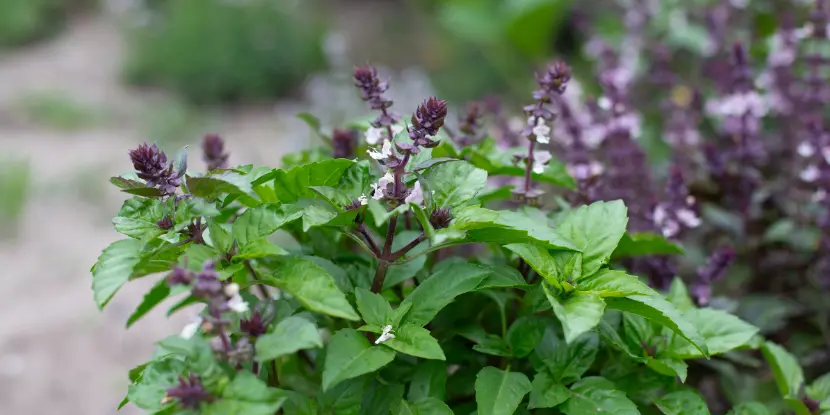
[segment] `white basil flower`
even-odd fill
[[[815,153],[815,147],[810,143],[806,141],[802,142],[801,142],[797,148],[797,151],[800,156],[805,158],[813,156]]]
[[[543,150],[535,152],[533,158],[533,172],[540,174],[544,173],[548,163],[552,158],[551,153]]]
[[[189,339],[193,337],[201,326],[203,322],[203,317],[198,317],[190,323],[185,326],[182,330],[180,336],[185,339]]]
[[[384,176],[380,178],[376,184],[372,184],[371,186],[373,189],[373,199],[377,200],[381,200],[384,196],[384,192],[389,184],[394,182],[394,176],[388,171]]]
[[[542,117],[538,117],[536,120],[536,123],[532,130],[532,134],[533,133],[537,142],[542,144],[546,144],[550,143],[550,134],[551,130]]]
[[[224,287],[224,292],[227,297],[232,298],[238,295],[240,288],[238,284],[234,283],[230,283]]]
[[[395,339],[395,335],[392,332],[392,327],[391,325],[387,325],[382,328],[382,332],[381,336],[376,339],[375,344],[380,344],[391,339]]]
[[[386,132],[385,129],[381,128],[370,127],[366,130],[365,135],[367,144],[372,145],[377,145],[383,139]]]
[[[370,157],[376,160],[382,160],[387,158],[392,155],[391,143],[388,139],[383,142],[380,152],[376,149],[368,149],[367,151]]]
[[[818,168],[814,165],[809,165],[803,170],[801,172],[799,176],[803,181],[808,182],[812,182],[818,179],[820,172]]]
[[[419,204],[423,202],[423,194],[420,182],[416,182],[411,191],[409,195],[403,200],[407,203],[412,203]]]
[[[249,304],[238,294],[228,300],[227,305],[229,309],[237,313],[246,313],[249,309]]]

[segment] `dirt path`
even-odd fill
[[[102,19],[80,19],[59,39],[0,57],[0,156],[29,159],[34,172],[31,196],[15,239],[0,238],[0,259],[4,282],[0,288],[0,397],[0,414],[38,415],[45,414],[89,415],[112,414],[126,390],[126,370],[145,360],[152,349],[152,342],[179,331],[189,317],[183,314],[166,321],[160,309],[129,330],[124,330],[124,321],[153,280],[134,282],[121,291],[103,314],[96,310],[91,297],[89,269],[102,248],[118,237],[108,222],[125,197],[105,185],[108,177],[130,169],[125,151],[145,139],[139,114],[160,99],[158,94],[139,92],[120,85],[117,76],[124,49],[115,27]],[[302,125],[292,117],[298,106],[284,103],[278,108],[255,108],[222,115],[217,124],[219,133],[226,131],[234,162],[276,163],[282,154],[305,145],[307,134]],[[106,109],[106,119],[80,131],[65,132],[36,124],[19,115],[19,97],[45,91],[62,93],[87,106]],[[193,150],[192,166],[197,169],[201,166]],[[129,408],[120,413],[135,414],[139,411]],[[198,143],[198,135],[183,141]]]

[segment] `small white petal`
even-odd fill
[[[813,202],[820,202],[824,200],[827,196],[827,194],[825,190],[820,189],[813,194],[811,198]]]
[[[193,337],[201,326],[203,320],[201,317],[197,317],[194,321],[186,325],[182,330],[180,336],[185,339],[189,339]]]
[[[387,334],[391,332],[393,328],[392,325],[386,325],[382,327],[382,332],[383,334]]]
[[[822,155],[827,163],[830,164],[830,147],[826,147],[822,148]]]
[[[376,345],[395,338],[395,335],[390,333],[385,333],[376,339],[375,343]]]
[[[244,301],[243,297],[237,295],[230,299],[227,303],[228,308],[238,313],[246,313],[249,309],[248,303]]]
[[[380,152],[374,149],[368,149],[367,152],[372,159],[379,160],[385,159],[385,156]]]
[[[679,221],[689,228],[694,228],[700,225],[701,221],[695,212],[689,209],[679,209],[677,212],[677,217]]]
[[[799,176],[803,181],[808,182],[812,182],[818,179],[820,172],[818,168],[814,165],[810,165],[801,172]]]
[[[653,219],[656,224],[661,225],[666,221],[667,217],[667,212],[665,208],[662,204],[658,204],[654,209],[653,214]]]
[[[805,141],[806,142],[801,142],[797,148],[797,150],[798,154],[802,157],[810,157],[814,155],[815,154],[815,150],[814,146],[810,143]]]
[[[535,163],[546,164],[552,159],[552,156],[550,152],[542,150],[543,151],[536,151],[533,158]]]
[[[366,140],[367,144],[372,145],[377,145],[383,137],[385,133],[385,129],[371,127],[365,132]]]
[[[674,221],[667,221],[663,226],[661,231],[662,231],[663,236],[667,238],[671,238],[675,236],[679,233],[680,228],[678,223]]]
[[[423,194],[420,182],[416,182],[409,195],[403,200],[407,203],[412,203],[419,204],[423,202]]]
[[[397,125],[392,125],[391,128],[393,135],[393,136],[403,131],[403,126]]]
[[[604,169],[602,164],[596,161],[594,161],[590,163],[589,167],[589,171],[590,177],[595,177],[600,175],[603,173]]]
[[[612,107],[612,103],[610,99],[606,96],[603,96],[598,99],[597,103],[600,108],[604,110],[608,110]]]
[[[387,157],[392,155],[392,151],[391,142],[390,140],[384,140],[381,151]]]
[[[381,177],[378,181],[378,187],[385,189],[386,188],[388,184],[390,184],[394,182],[394,177],[391,172],[387,171],[384,176]]]
[[[367,205],[368,201],[367,195],[363,194],[357,198],[360,204],[363,205]]]
[[[224,292],[226,296],[230,297],[234,297],[238,295],[240,288],[238,284],[234,283],[230,283],[224,287]]]

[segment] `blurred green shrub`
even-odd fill
[[[106,117],[102,109],[92,107],[80,102],[63,91],[38,91],[21,97],[17,105],[24,116],[33,122],[54,129],[68,131],[73,131],[94,125]]]
[[[434,68],[429,68],[436,86],[444,95],[457,99],[479,99],[483,91],[494,92],[522,91],[526,89],[525,79],[516,75],[524,73],[535,64],[551,58],[558,41],[570,30],[566,24],[571,6],[571,0],[432,0],[420,4],[421,10],[431,17],[436,27],[433,47],[429,48],[440,58],[432,57]]]
[[[41,38],[55,33],[63,27],[68,9],[73,2],[65,0],[1,0],[0,5],[0,47],[17,45]]]
[[[316,18],[311,1],[257,0],[177,0],[173,1],[154,1],[149,8],[149,19],[129,30],[130,56],[126,70],[128,79],[133,83],[161,85],[177,91],[196,103],[208,103],[282,96],[290,92],[311,72],[324,66],[325,61],[322,49],[323,27]]]
[[[13,235],[16,229],[16,225],[27,203],[30,184],[30,166],[28,160],[10,159],[4,157],[0,159],[0,236],[5,235]]]

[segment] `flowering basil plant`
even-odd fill
[[[170,296],[179,298],[167,313],[189,308],[200,310],[198,318],[159,343],[153,358],[129,372],[130,384],[124,402],[154,414],[539,414],[709,414],[692,369],[761,349],[782,393],[778,400],[804,415],[830,409],[830,376],[807,385],[796,359],[780,346],[761,337],[758,328],[723,310],[698,305],[705,283],[688,289],[679,278],[654,288],[626,270],[683,250],[669,238],[699,222],[693,201],[679,178],[671,198],[648,215],[664,232],[632,232],[634,215],[622,200],[596,200],[603,168],[589,157],[590,138],[572,133],[565,163],[551,155],[551,138],[567,131],[576,114],[562,100],[572,78],[569,66],[557,61],[540,73],[521,130],[509,137],[513,150],[505,151],[482,126],[483,103],[470,105],[452,129],[447,126],[448,103],[435,97],[424,100],[405,121],[385,96],[389,84],[371,67],[356,68],[353,81],[375,118],[326,133],[312,116],[303,116],[328,145],[285,158],[282,169],[246,165],[231,167],[224,142],[216,135],[205,136],[202,151],[209,170],[203,174],[188,171],[185,152],[171,160],[154,145],[143,144],[129,153],[135,172],[110,181],[130,196],[112,223],[125,237],[107,246],[92,269],[94,298],[101,309],[130,280],[162,275],[126,323],[131,325]],[[622,94],[611,91],[602,134],[626,158],[633,119]],[[735,255],[723,248],[699,269],[700,281],[716,280]],[[770,414],[762,403],[734,402],[734,414]]]

